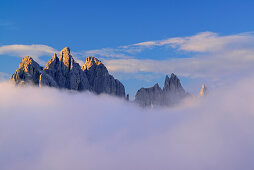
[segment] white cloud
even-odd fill
[[[201,170],[205,169],[228,170],[253,169],[254,147],[253,149],[254,137],[253,131],[254,125],[254,107],[252,103],[254,99],[254,93],[253,89],[254,79],[248,76],[248,79],[224,88],[213,91],[202,101],[189,101],[190,106],[171,109],[141,109],[131,103],[108,96],[97,96],[85,93],[73,94],[69,92],[46,88],[36,88],[32,87],[18,88],[6,83],[0,83],[0,169],[5,170],[41,170],[52,169],[99,170],[103,169],[118,170],[138,169],[142,170],[167,169],[178,169]]]
[[[41,56],[44,56],[53,55],[53,53],[57,53],[59,52],[55,49],[49,46],[45,45],[3,45],[5,46],[0,46],[0,55],[8,55],[20,57],[29,56],[33,56],[31,57],[37,58]]]
[[[123,47],[125,51],[135,49],[139,52],[137,49],[141,50],[150,49],[157,46],[163,46],[166,48],[170,47],[185,52],[185,56],[189,54],[190,58],[172,58],[163,60],[149,59],[140,59],[136,58],[126,59],[106,59],[104,61],[110,70],[116,72],[132,73],[143,72],[151,72],[167,74],[173,72],[177,73],[179,75],[187,77],[198,77],[210,79],[220,79],[226,76],[232,76],[238,73],[247,73],[251,72],[254,62],[254,35],[251,33],[246,33],[234,35],[220,36],[218,34],[210,32],[204,32],[193,36],[187,37],[182,37],[170,38],[165,40],[144,42]]]
[[[196,77],[211,79],[219,79],[239,73],[251,72],[254,61],[254,35],[251,33],[246,33],[222,36],[212,32],[203,32],[192,36],[167,38],[169,39],[154,41],[149,41],[123,46],[116,48],[106,48],[94,50],[90,50],[81,52],[72,52],[74,56],[81,65],[85,62],[80,59],[87,56],[96,56],[103,60],[111,72],[135,73],[144,72],[149,72],[167,74],[174,72],[179,75],[187,77]],[[7,54],[17,56],[31,55],[38,61],[40,56],[47,55],[51,55],[58,51],[53,48],[45,45],[8,45],[0,47],[0,54]],[[185,56],[186,54],[189,58],[172,58],[171,53],[167,54],[170,58],[162,60],[157,60],[155,55],[152,59],[140,58],[139,55],[146,50],[151,50],[156,47],[172,48],[179,52],[180,57],[183,51]]]
[[[241,47],[246,44],[253,43],[254,41],[254,37],[252,33],[245,33],[233,35],[224,36],[220,36],[216,33],[210,32],[202,32],[193,36],[185,37],[181,37],[169,38],[164,40],[152,41],[143,42],[127,46],[131,48],[139,46],[139,47],[143,47],[164,46],[171,46],[171,47],[186,51],[199,52],[216,52],[222,50],[226,48],[238,47],[240,46]]]

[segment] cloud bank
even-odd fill
[[[47,88],[36,88],[32,87],[18,88],[6,83],[0,83],[0,170],[32,170],[75,169],[98,170],[102,169],[121,170],[139,169],[143,170],[166,169],[177,169],[181,170],[190,169],[197,170],[210,169],[225,170],[254,169],[253,159],[254,153],[254,136],[253,132],[254,124],[254,107],[252,103],[254,99],[254,92],[253,88],[254,78],[249,78],[236,84],[210,92],[207,98],[188,101],[188,105],[173,109],[142,109],[131,103],[115,98],[107,96],[96,96],[89,93],[74,93]]]

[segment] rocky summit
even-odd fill
[[[88,57],[85,63],[81,69],[80,65],[73,58],[68,47],[65,47],[60,53],[60,57],[58,58],[57,54],[54,54],[52,58],[49,60],[44,68],[42,67],[29,56],[24,57],[18,68],[15,73],[11,76],[11,80],[15,82],[18,85],[32,84],[41,87],[46,86],[64,89],[68,89],[78,91],[83,91],[88,90],[94,92],[98,94],[104,93],[121,97],[125,97],[125,88],[121,82],[108,73],[107,68],[103,65],[101,61],[94,57]]]
[[[107,69],[97,58],[93,57],[88,57],[86,60],[85,64],[83,65],[82,69],[87,76],[90,85],[93,91],[98,94],[103,93],[111,94],[124,97],[125,95],[125,89],[123,85],[119,80],[115,79],[114,78],[113,76],[109,74]]]
[[[206,96],[208,92],[208,90],[205,84],[202,84],[202,85],[199,95],[202,96]]]
[[[157,82],[153,87],[147,88],[142,88],[138,90],[135,96],[135,102],[144,107],[147,106],[152,106],[150,107],[157,106],[172,106],[178,103],[183,99],[188,96],[188,93],[186,93],[180,82],[180,81],[176,75],[172,73],[170,78],[166,76],[164,84],[163,91],[159,86]]]

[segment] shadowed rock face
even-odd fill
[[[170,78],[167,76],[166,76],[164,84],[163,90],[160,88],[158,84],[155,84],[153,87],[149,88],[141,88],[141,89],[137,91],[135,98],[135,102],[142,106],[154,106],[158,105],[165,106],[170,106],[174,105],[178,103],[184,98],[188,95],[183,88],[181,84],[179,78],[178,80],[177,76],[172,73]]]
[[[113,76],[109,74],[107,69],[101,62],[101,61],[94,57],[89,57],[86,59],[86,63],[83,65],[82,69],[86,74],[90,85],[92,90],[96,93],[98,94],[105,93],[123,97],[125,97],[125,89],[123,85],[119,80],[115,79],[114,78]]]
[[[168,105],[166,106],[174,105],[178,103],[184,98],[188,95],[187,94],[183,88],[180,82],[180,81],[176,75],[172,73],[170,77],[166,76],[164,84],[163,93],[163,105]]]
[[[185,93],[185,91],[182,86],[180,82],[180,81],[176,75],[172,73],[170,79],[167,74],[166,76],[163,89],[164,92],[172,92],[181,93]]]
[[[82,69],[78,63],[76,63],[74,59],[70,53],[70,49],[66,46],[60,53],[59,59],[55,53],[51,59],[49,60],[44,68],[40,67],[31,57],[25,57],[22,61],[19,67],[13,75],[12,74],[11,80],[15,82],[18,85],[29,83],[31,83],[40,87],[45,86],[81,91],[88,90],[92,91],[98,94],[104,93],[118,96],[125,97],[125,89],[122,83],[109,74],[105,66],[97,59],[93,57],[88,57]]]
[[[135,101],[141,105],[142,106],[146,106],[161,105],[162,100],[161,95],[162,97],[162,92],[163,92],[161,88],[159,86],[157,82],[153,87],[147,88],[142,88],[138,90],[135,97]]]

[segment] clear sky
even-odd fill
[[[212,87],[217,80],[228,78],[247,67],[253,62],[253,50],[254,40],[252,31],[254,30],[254,0],[193,0],[141,1],[137,0],[119,1],[85,1],[27,0],[1,0],[0,7],[0,70],[2,77],[10,75],[15,71],[23,55],[31,55],[42,64],[51,57],[54,51],[59,51],[66,46],[70,47],[73,55],[81,64],[87,55],[93,55],[104,61],[112,74],[123,82],[126,87],[127,92],[134,96],[136,90],[143,86],[150,86],[157,82],[162,86],[165,75],[174,72],[180,77],[185,88],[192,92],[197,92],[203,82],[207,82]],[[224,77],[213,76],[222,73]],[[220,66],[223,62],[228,65]],[[14,45],[25,45],[23,46],[12,46]]]

